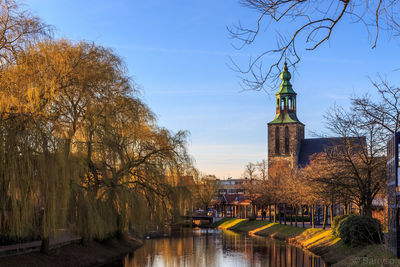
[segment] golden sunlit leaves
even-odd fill
[[[153,115],[147,106],[138,98],[133,96],[134,84],[126,74],[124,65],[112,50],[84,42],[73,43],[67,40],[47,40],[29,46],[15,54],[15,62],[4,65],[0,78],[0,141],[4,149],[0,151],[0,166],[3,202],[0,211],[10,213],[14,224],[0,224],[0,235],[14,234],[12,238],[30,237],[29,230],[46,237],[57,227],[68,226],[86,239],[106,237],[116,232],[127,231],[130,227],[140,231],[148,230],[181,214],[189,207],[186,203],[190,197],[189,189],[169,179],[186,175],[192,169],[191,160],[186,151],[187,133],[182,131],[175,134],[157,126]],[[45,232],[31,224],[32,220],[42,220],[45,226]],[[23,164],[30,165],[30,171],[21,173],[24,168]],[[43,218],[35,210],[44,209]],[[16,223],[21,216],[25,216],[21,223]]]

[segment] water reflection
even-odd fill
[[[321,259],[301,249],[282,242],[266,238],[235,233],[231,231],[225,231],[201,229],[195,229],[192,231],[181,232],[179,236],[167,238],[147,240],[144,246],[136,251],[133,255],[127,256],[124,260],[124,266],[191,266],[195,267],[206,266],[303,266],[323,267],[325,265]]]

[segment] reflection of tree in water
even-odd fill
[[[179,237],[156,239],[148,240],[145,245],[134,253],[133,257],[125,259],[125,266],[192,266],[196,267],[205,266],[313,266],[317,267],[321,266],[325,266],[319,259],[297,247],[287,245],[286,243],[266,238],[235,233],[230,231],[225,231],[221,234],[218,230],[196,230],[192,233],[187,233]]]

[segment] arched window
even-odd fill
[[[277,104],[277,109],[279,109],[280,104],[279,106],[280,102],[279,98],[278,97],[277,102],[276,106]]]
[[[285,128],[285,154],[289,154],[289,130],[287,125]]]
[[[276,154],[280,154],[280,148],[279,150],[280,144],[279,137],[280,139],[279,132],[279,127],[276,127],[275,130],[275,150]]]
[[[285,108],[285,101],[283,98],[281,101],[281,110],[284,110]]]
[[[289,98],[288,102],[288,106],[290,110],[293,110],[293,105],[292,98]]]

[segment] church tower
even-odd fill
[[[298,120],[296,113],[296,94],[290,82],[291,76],[285,61],[283,71],[281,74],[282,83],[281,81],[280,89],[276,94],[276,115],[274,120],[268,123],[268,161],[270,166],[278,161],[285,161],[292,167],[297,167],[299,153],[301,141],[304,137],[304,131],[305,125]]]

